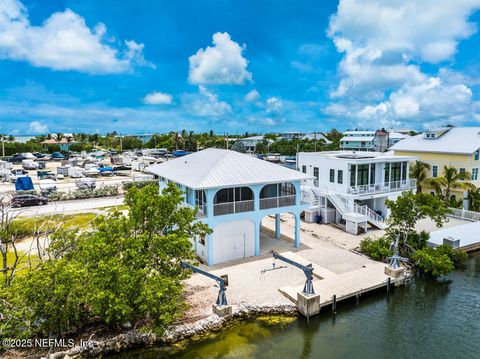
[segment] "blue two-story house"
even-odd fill
[[[269,215],[276,215],[276,224],[275,237],[280,240],[280,213],[291,213],[295,218],[295,226],[294,247],[300,247],[300,215],[308,205],[300,202],[301,194],[300,184],[302,180],[311,178],[303,173],[244,154],[234,151],[212,148],[149,167],[149,171],[159,177],[161,191],[171,181],[185,192],[185,204],[199,208],[197,219],[207,224],[214,231],[204,238],[191,238],[196,255],[206,263],[211,265],[231,260],[260,255],[260,235],[262,218]]]

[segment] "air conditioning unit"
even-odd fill
[[[452,237],[447,237],[443,239],[443,243],[444,245],[448,245],[455,249],[460,247],[460,239],[455,239]]]

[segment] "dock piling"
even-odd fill
[[[336,315],[336,311],[337,301],[336,295],[334,293],[332,300],[332,312],[335,316]]]

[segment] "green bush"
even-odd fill
[[[70,200],[83,199],[104,197],[115,196],[119,194],[119,190],[118,186],[114,185],[106,185],[108,186],[103,186],[93,189],[76,189],[72,191],[65,192],[61,192],[57,191],[49,194],[47,198],[51,201]]]
[[[454,264],[450,257],[446,254],[444,250],[440,249],[441,250],[429,247],[416,251],[412,257],[416,267],[426,274],[435,277],[443,276],[451,272],[454,268]]]
[[[424,248],[427,247],[427,243],[430,237],[428,232],[424,231],[419,232],[421,233],[414,232],[408,233],[407,244],[410,246],[415,250],[419,250]]]
[[[157,185],[158,187],[158,180],[146,180],[142,181],[135,181],[123,182],[122,186],[123,190],[127,190],[126,191],[133,187],[140,188],[142,188],[149,185]]]
[[[360,251],[365,254],[376,260],[384,260],[388,257],[392,255],[392,253],[389,248],[391,244],[391,240],[386,236],[383,236],[375,240],[368,237],[364,238],[360,243]]]
[[[436,251],[438,251],[442,253],[447,255],[452,261],[454,265],[455,268],[462,266],[464,263],[468,258],[468,256],[466,252],[458,250],[453,249],[451,246],[447,245],[441,245],[437,247],[436,246]]]
[[[205,237],[210,231],[207,225],[195,220],[196,210],[181,205],[183,195],[179,189],[172,184],[160,194],[156,186],[149,186],[139,189],[133,187],[126,195],[125,202],[129,207],[129,215],[124,215],[118,212],[96,218],[92,224],[92,230],[79,232],[73,230],[53,235],[47,251],[50,257],[22,276],[15,277],[10,286],[0,285],[0,332],[2,337],[13,338],[43,337],[78,333],[85,326],[98,325],[118,330],[126,321],[139,327],[146,326],[160,333],[178,317],[186,307],[182,283],[191,272],[181,267],[181,261],[193,259],[192,246],[189,239],[193,236]]]

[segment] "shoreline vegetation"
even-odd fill
[[[21,275],[15,275],[15,268],[4,271],[4,282],[0,288],[0,312],[2,316],[0,331],[5,338],[74,338],[88,340],[88,345],[55,352],[35,351],[3,351],[6,357],[37,354],[52,358],[87,356],[97,356],[160,343],[170,344],[221,329],[233,321],[260,315],[298,315],[294,304],[243,304],[233,306],[233,314],[225,317],[214,315],[182,324],[179,320],[185,316],[187,305],[183,282],[191,273],[181,267],[180,262],[194,260],[189,238],[193,235],[204,235],[211,230],[205,225],[195,221],[195,210],[181,206],[182,192],[172,184],[160,194],[156,185],[148,185],[142,188],[133,187],[128,190],[125,199],[129,215],[117,212],[97,216],[89,215],[76,221],[89,226],[89,230],[81,230],[74,225],[69,226],[69,220],[75,222],[74,217],[52,218],[56,230],[43,232],[47,236],[49,244]],[[441,227],[449,211],[443,200],[427,194],[404,192],[395,202],[387,201],[391,213],[385,238],[375,241],[366,238],[361,245],[362,252],[375,259],[383,261],[392,254],[391,239],[399,236],[400,253],[414,262],[423,273],[433,277],[445,275],[459,265],[462,259],[453,257],[453,250],[426,248],[427,234],[414,232],[416,221],[428,217]],[[18,225],[13,221],[4,223],[4,233],[13,236]],[[111,333],[96,338],[92,333]]]

